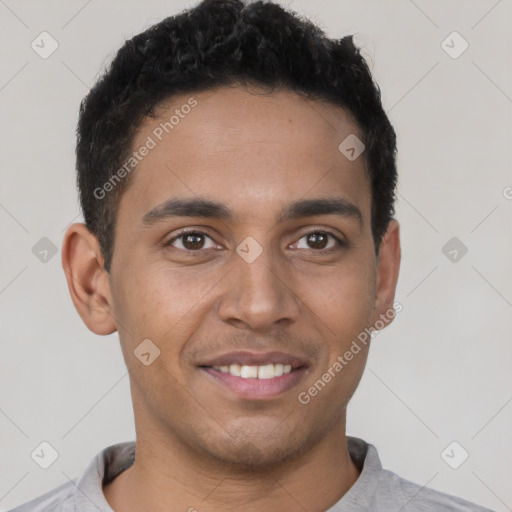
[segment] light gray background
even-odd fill
[[[512,181],[510,147],[512,120],[511,0],[467,0],[319,1],[295,0],[282,3],[310,17],[333,37],[357,32],[372,63],[374,75],[383,90],[383,102],[398,133],[400,178],[397,213],[402,229],[403,260],[396,298],[404,305],[395,322],[375,338],[364,378],[349,407],[348,432],[376,444],[384,466],[411,480],[479,503],[498,511],[512,511],[512,379],[511,375],[512,281]],[[3,511],[79,475],[95,454],[108,445],[135,438],[127,375],[116,334],[100,338],[85,329],[69,298],[59,253],[43,264],[31,251],[40,238],[47,237],[60,249],[63,233],[69,223],[81,220],[74,184],[74,136],[79,102],[124,40],[192,3],[181,1],[26,1],[0,0],[0,83],[1,155],[0,219],[2,242],[0,273],[1,340],[0,425],[1,433],[0,506]],[[48,441],[59,452],[59,459],[44,471],[29,456],[40,441]],[[450,468],[440,454],[454,440],[469,452],[469,458],[457,469]],[[44,60],[29,45],[44,30],[58,40],[59,48]],[[468,50],[453,60],[440,45],[455,30],[470,44]],[[455,235],[469,248],[466,255],[452,263],[441,249]],[[453,37],[447,44],[460,49]],[[461,455],[456,449],[451,460]]]

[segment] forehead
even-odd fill
[[[146,118],[139,128],[132,146],[135,151],[147,145],[152,147],[137,163],[129,186],[121,200],[119,215],[128,212],[141,218],[146,211],[172,197],[186,197],[201,196],[226,204],[241,216],[253,216],[258,207],[261,215],[276,209],[281,210],[287,199],[291,201],[303,197],[341,195],[364,211],[369,209],[370,190],[363,157],[350,161],[338,148],[347,137],[364,138],[358,126],[344,109],[325,102],[308,100],[291,91],[276,91],[269,93],[257,88],[224,87],[218,89],[173,97],[159,106],[155,118]]]

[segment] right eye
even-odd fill
[[[215,244],[210,236],[203,232],[190,230],[179,233],[164,244],[165,247],[170,246],[182,250],[192,252],[196,252],[201,249],[210,249],[215,248]],[[211,242],[210,246],[205,246],[209,240]]]

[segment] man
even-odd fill
[[[396,180],[395,137],[366,64],[349,37],[330,41],[317,27],[271,2],[245,4],[238,0],[206,0],[194,8],[159,23],[125,43],[111,65],[82,103],[78,128],[77,159],[78,183],[85,224],[73,224],[66,232],[61,257],[73,303],[89,329],[102,336],[117,331],[130,376],[137,440],[108,447],[91,462],[84,475],[14,510],[21,511],[257,511],[481,511],[485,509],[464,500],[413,484],[382,468],[374,446],[345,434],[346,407],[360,380],[368,354],[371,329],[382,329],[395,315],[394,297],[400,262],[399,228],[393,209]]]

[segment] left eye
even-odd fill
[[[315,231],[307,234],[302,237],[296,244],[296,248],[301,249],[317,249],[319,250],[330,249],[337,245],[339,246],[343,245],[341,241],[336,237],[332,234],[324,231]],[[301,245],[301,240],[305,240],[305,244]],[[329,238],[330,238],[332,242],[329,246]]]
[[[168,246],[172,246],[181,249],[190,251],[194,251],[200,249],[207,249],[214,248],[215,245],[213,241],[206,233],[198,232],[186,232],[179,235],[175,237],[168,241],[165,245]],[[208,247],[207,241],[211,244]],[[177,240],[179,243],[176,244]]]

